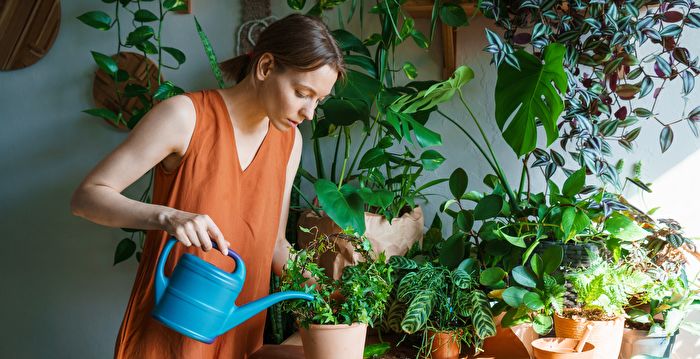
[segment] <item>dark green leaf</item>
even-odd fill
[[[440,249],[439,258],[440,264],[441,264],[451,269],[455,268],[463,261],[464,257],[465,244],[464,235],[461,233],[456,233],[445,240]]]
[[[561,245],[556,244],[551,246],[545,250],[542,256],[542,260],[544,265],[544,273],[550,274],[557,270],[561,264],[563,260],[563,249]]]
[[[438,152],[434,150],[427,150],[421,154],[420,159],[423,165],[426,170],[434,170],[438,168],[446,159]]]
[[[478,220],[483,220],[495,217],[499,214],[503,205],[503,198],[499,195],[492,194],[484,197],[481,201],[479,201],[474,210],[474,218]]]
[[[537,285],[537,280],[524,266],[520,265],[512,269],[512,277],[515,282],[523,286],[531,288],[535,288]]]
[[[129,238],[123,238],[119,243],[116,249],[114,256],[114,261],[113,266],[131,257],[134,253],[136,249],[136,243]]]
[[[314,184],[319,202],[322,208],[334,222],[344,229],[348,227],[352,227],[356,231],[361,234],[365,231],[364,213],[363,209],[358,206],[351,205],[345,195],[338,189],[337,185],[325,179],[318,179]]]
[[[520,287],[510,287],[505,289],[502,295],[503,300],[510,306],[514,308],[520,307],[523,303],[523,297],[529,292],[525,289]]]
[[[112,20],[110,16],[106,13],[102,11],[91,11],[83,14],[77,17],[77,19],[89,26],[101,30],[105,31],[110,29],[112,25]]]
[[[563,68],[563,60],[565,49],[563,45],[554,43],[546,47],[544,54],[544,64],[534,56],[522,50],[515,53],[521,68],[521,72],[510,66],[499,66],[495,95],[496,99],[496,120],[505,140],[519,157],[533,150],[537,142],[537,131],[536,126],[538,122],[542,123],[546,133],[548,146],[559,137],[557,120],[564,107],[560,94],[566,93],[567,81]]]
[[[466,14],[464,10],[461,6],[455,4],[449,3],[443,3],[440,12],[440,19],[446,24],[453,27],[458,27],[463,26],[468,24],[468,19]]]
[[[404,72],[407,77],[408,78],[412,80],[416,78],[417,76],[417,71],[415,66],[410,62],[405,62],[402,68]]]
[[[101,69],[110,75],[116,74],[118,67],[116,61],[110,57],[99,52],[91,51],[94,60]]]
[[[457,227],[462,231],[466,233],[470,232],[473,226],[474,222],[474,217],[472,212],[467,210],[461,210],[457,216]]]
[[[533,292],[529,292],[524,295],[523,299],[523,303],[529,309],[534,311],[538,311],[544,308],[544,304],[539,295]]]
[[[366,169],[374,167],[378,167],[383,165],[388,162],[388,157],[384,149],[379,147],[376,147],[369,150],[365,153],[360,161],[358,169]]]
[[[492,267],[488,268],[481,272],[479,281],[482,285],[486,286],[490,286],[494,285],[500,281],[505,277],[506,273],[504,270],[498,267]]]
[[[325,117],[324,120],[337,126],[348,126],[358,121],[366,123],[369,121],[369,112],[370,110],[367,104],[363,100],[349,98],[345,99],[329,98],[319,106],[323,112]]]
[[[466,191],[468,184],[468,177],[465,171],[461,168],[457,168],[451,173],[449,181],[449,187],[451,192],[455,199],[459,199],[463,196]]]
[[[362,41],[346,30],[339,29],[332,31],[333,38],[334,37],[338,43],[342,51],[352,51],[369,57],[371,56],[369,51],[362,42]]]
[[[184,53],[178,49],[170,47],[161,47],[161,49],[169,54],[176,60],[178,64],[182,64],[186,61],[186,57]]]
[[[150,11],[145,9],[138,9],[134,14],[134,20],[138,22],[148,22],[157,21],[158,17]]]
[[[562,194],[567,197],[572,197],[579,193],[585,185],[585,178],[586,174],[585,169],[580,169],[573,173],[568,177],[563,186]]]
[[[305,5],[306,1],[307,0],[287,0],[287,3],[290,8],[294,10],[299,11],[303,9]]]
[[[136,45],[140,43],[149,39],[154,36],[154,31],[152,27],[145,25],[137,28],[128,34],[126,42],[127,45]]]

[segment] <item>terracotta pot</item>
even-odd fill
[[[505,313],[503,313],[494,318],[496,325],[496,335],[485,339],[483,347],[484,353],[497,358],[512,358],[533,357],[532,342],[539,338],[539,333],[535,332],[531,323],[520,324],[507,328],[501,327],[501,321]]]
[[[586,342],[581,352],[576,352],[575,349],[579,342],[577,339],[563,338],[541,338],[532,342],[535,359],[589,359],[598,358],[595,350],[595,346],[589,342]]]
[[[428,331],[428,340],[432,340],[432,345],[430,348],[429,358],[436,359],[458,359],[461,348],[461,341],[457,338],[454,331],[444,331],[438,332]]]
[[[362,359],[367,329],[367,324],[359,323],[355,323],[351,325],[342,324],[338,325],[321,325],[311,324],[308,329],[300,326],[300,334],[306,359],[326,359],[330,358],[339,359]]]
[[[648,331],[625,328],[622,341],[622,345],[620,354],[620,358],[632,358],[638,355],[652,356],[656,358],[671,358],[671,356],[678,332],[671,335],[664,332],[650,335]]]
[[[557,337],[564,338],[580,339],[589,323],[593,326],[592,331],[588,341],[596,347],[595,354],[595,359],[617,359],[620,352],[624,327],[624,317],[619,317],[613,320],[605,321],[591,321],[583,319],[577,320],[562,317],[555,314],[554,319],[555,332]]]
[[[423,235],[424,216],[421,207],[416,207],[412,212],[404,214],[400,217],[394,218],[390,224],[382,215],[365,212],[365,235],[372,245],[373,251],[377,254],[384,251],[387,259],[395,255],[404,256],[415,242],[422,243]],[[323,253],[319,260],[319,265],[325,269],[327,274],[334,279],[340,279],[342,271],[346,266],[355,264],[362,259],[360,255],[356,253],[350,244],[343,241],[336,241],[335,250]],[[297,225],[307,228],[318,228],[318,234],[329,234],[340,233],[341,229],[323,212],[321,217],[309,210],[301,214]],[[315,236],[315,230],[308,234],[300,230],[297,235],[299,245],[304,249]]]

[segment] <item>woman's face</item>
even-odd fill
[[[281,131],[285,131],[298,126],[303,120],[312,120],[316,106],[329,95],[338,77],[338,72],[329,65],[325,65],[315,70],[302,72],[291,69],[274,70],[264,73],[258,72],[258,79],[263,79],[260,83],[260,98],[265,111],[272,125]],[[271,65],[274,67],[274,63],[268,62],[272,59],[265,59],[267,54],[261,57],[258,69]]]

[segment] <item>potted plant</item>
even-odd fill
[[[329,236],[320,235],[307,247],[298,251],[292,249],[281,281],[280,290],[300,290],[314,295],[314,301],[289,301],[284,303],[283,310],[292,313],[298,321],[306,359],[338,358],[359,359],[363,354],[367,326],[373,326],[382,315],[392,287],[392,267],[387,264],[383,252],[375,257],[368,239],[345,233],[340,233]],[[338,280],[329,277],[316,263],[319,255],[331,248],[338,239],[351,243],[355,251],[363,256],[363,261],[344,268],[342,277]]]
[[[589,340],[595,347],[596,357],[614,359],[619,356],[625,320],[624,310],[631,296],[642,292],[651,280],[645,273],[637,271],[624,261],[617,263],[597,257],[591,267],[577,269],[567,274],[566,278],[570,281],[577,296],[577,307],[567,307],[562,314],[555,314],[554,319],[556,337],[580,339],[586,327],[590,325],[592,328]]]
[[[689,280],[685,271],[685,257],[680,248],[686,244],[693,244],[690,240],[684,237],[680,226],[675,220],[663,219],[657,223],[648,216],[638,215],[637,219],[651,234],[642,241],[636,242],[629,249],[636,270],[646,273],[651,279],[644,291],[632,297],[627,308],[627,319],[624,333],[621,354],[624,358],[639,355],[644,355],[662,358],[670,358],[680,327],[695,334],[700,334],[696,324],[688,320],[688,314],[693,310],[697,309],[700,302],[700,292],[694,280]]]
[[[478,270],[477,262],[471,258],[464,259],[456,268],[452,269],[432,261],[420,263],[404,257],[392,257],[389,262],[397,270],[404,272],[396,290],[397,305],[400,309],[398,313],[389,311],[389,325],[409,334],[421,332],[422,339],[418,355],[434,358],[458,358],[463,344],[479,352],[485,339],[495,334],[495,326],[486,294],[478,288],[477,276]],[[392,323],[391,318],[397,319]]]

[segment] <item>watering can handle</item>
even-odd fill
[[[164,273],[164,269],[168,256],[174,245],[179,241],[174,237],[170,237],[163,249],[158,260],[155,278],[155,302],[158,303],[163,294],[168,283],[168,279]],[[229,248],[228,251],[228,256],[235,260],[236,266],[232,275],[240,280],[241,284],[245,280],[246,272],[245,266],[239,254]],[[212,242],[213,247],[219,249],[216,243]]]

